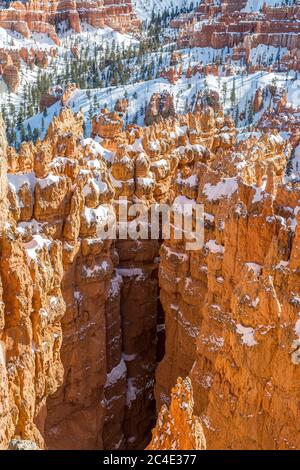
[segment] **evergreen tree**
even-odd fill
[[[233,79],[233,85],[231,91],[230,98],[231,104],[233,107],[236,103],[236,92],[235,77]]]
[[[254,116],[253,109],[253,104],[251,100],[248,103],[248,112],[247,117],[248,125],[252,125],[253,121],[253,114]]]
[[[227,84],[225,81],[222,86],[222,90],[223,98],[224,106],[226,105],[227,97]]]
[[[40,134],[40,132],[38,128],[34,128],[33,135],[33,140],[35,141],[39,138]]]
[[[21,142],[24,142],[26,139],[26,132],[23,125],[21,125],[20,128],[20,132]]]

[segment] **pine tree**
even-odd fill
[[[239,110],[239,106],[236,107],[234,122],[235,120],[235,127],[237,128],[239,125],[239,117],[240,113]]]
[[[248,111],[247,115],[248,125],[251,125],[253,122],[253,105],[251,99],[248,104]]]
[[[24,142],[26,139],[26,132],[23,125],[21,125],[20,128],[20,132],[21,142]]]
[[[293,149],[291,153],[290,158],[287,163],[286,170],[286,174],[287,176],[291,176],[293,170],[295,154],[295,149]]]
[[[27,132],[28,140],[29,140],[31,141],[33,137],[32,130],[30,125],[28,122],[27,128]]]
[[[34,128],[33,135],[33,140],[35,141],[39,138],[40,134],[40,132],[38,128]]]
[[[233,79],[233,84],[230,97],[231,104],[233,107],[236,103],[236,91],[235,80],[235,76]]]
[[[227,84],[225,81],[222,86],[222,90],[223,98],[224,106],[226,105],[227,97]]]

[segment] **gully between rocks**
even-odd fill
[[[156,240],[133,241],[129,240],[120,240],[110,247],[108,252],[115,269],[112,273],[111,280],[90,278],[88,283],[76,275],[82,264],[86,265],[87,259],[78,258],[75,266],[65,273],[62,289],[68,310],[62,320],[63,338],[61,354],[65,373],[63,385],[47,401],[47,415],[45,429],[46,446],[51,449],[69,448],[74,449],[90,448],[121,449],[144,449],[149,441],[156,416],[154,392],[155,371],[157,364],[164,356],[164,314],[159,298],[158,275],[159,251],[160,243]],[[107,301],[104,296],[108,288]]]

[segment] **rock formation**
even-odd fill
[[[153,94],[148,105],[146,109],[145,116],[145,124],[149,126],[158,121],[160,117],[164,118],[173,117],[175,116],[175,111],[173,99],[172,95],[167,92],[157,93]]]
[[[12,92],[16,92],[18,88],[19,84],[19,74],[18,69],[15,65],[11,64],[12,65],[7,65],[4,69],[2,75],[5,82],[8,86],[9,88]]]
[[[61,383],[63,371],[60,358],[61,334],[61,318],[65,312],[65,303],[61,292],[62,268],[62,245],[58,240],[49,241],[39,235],[29,235],[30,221],[32,214],[31,180],[15,174],[12,178],[16,185],[20,185],[18,196],[22,202],[22,210],[7,210],[14,199],[8,180],[5,141],[3,134],[3,125],[1,121],[0,154],[0,167],[1,181],[0,198],[2,218],[1,222],[0,291],[1,300],[0,329],[0,365],[1,383],[0,446],[5,449],[12,438],[31,440],[42,447],[45,420],[46,400],[47,396],[55,391]],[[15,221],[23,215],[24,224],[17,229]],[[33,218],[33,225],[39,223]]]
[[[49,89],[48,93],[44,94],[41,98],[39,105],[40,111],[42,111],[46,108],[52,106],[55,102],[60,102],[64,107],[73,93],[78,89],[74,83],[70,83],[64,89],[60,86],[58,85],[50,89]]]
[[[192,387],[190,379],[183,380],[178,377],[177,383],[171,392],[171,401],[169,409],[164,404],[157,418],[156,428],[152,432],[152,439],[147,449],[152,450],[202,450],[206,449],[206,443],[199,417],[193,416],[194,399],[193,401]]]
[[[2,124],[0,138],[0,207],[2,216],[0,254],[0,401],[2,405],[0,416],[1,448],[7,448],[12,440],[31,440],[40,448],[99,449],[146,448],[155,419],[155,392],[157,411],[164,405],[154,432],[151,448],[205,448],[198,415],[203,426],[208,448],[247,449],[299,448],[299,410],[297,406],[299,354],[299,183],[284,178],[291,147],[276,131],[239,139],[231,118],[201,102],[200,113],[157,119],[150,127],[126,126],[117,112],[103,111],[93,119],[92,138],[83,139],[83,116],[65,108],[53,120],[43,141],[22,144],[18,152],[6,146]],[[204,203],[204,246],[195,250],[187,250],[185,231],[182,241],[172,236],[163,241],[161,232],[153,239],[130,239],[122,236],[122,213],[125,196],[129,211],[135,201],[144,201],[148,216],[152,203],[165,202],[182,210],[182,204]],[[110,220],[116,229],[116,239],[106,239],[103,234]],[[131,227],[138,225],[137,213],[130,213]],[[162,330],[165,334],[165,345],[158,343]],[[148,231],[152,228],[148,219],[142,228]],[[177,382],[179,376],[191,379]],[[165,347],[165,355],[157,368]]]
[[[0,74],[11,92],[16,93],[19,87],[20,81],[20,68],[22,59],[28,66],[38,65],[41,68],[46,68],[49,62],[49,58],[55,56],[56,52],[56,49],[52,48],[46,51],[32,48],[28,50],[25,46],[18,49],[14,47],[10,48],[8,45],[6,48],[0,48]],[[2,11],[0,10],[0,16]]]
[[[290,50],[299,49],[299,21],[300,10],[299,5],[266,7],[260,12],[249,12],[242,10],[247,2],[233,1],[220,4],[220,2],[210,1],[201,2],[196,11],[187,15],[185,14],[171,22],[172,27],[180,30],[178,41],[179,48],[192,47],[211,47],[217,49],[227,47],[233,48],[244,44],[246,56],[248,47],[253,48],[260,44],[277,47],[285,47]]]
[[[65,23],[78,34],[81,30],[81,23],[85,22],[96,28],[108,26],[123,32],[134,31],[138,30],[140,22],[132,8],[131,0],[89,0],[85,1],[75,0],[49,0],[44,2],[33,0],[29,0],[25,2],[11,2],[8,8],[0,9],[0,27],[21,33],[24,37],[29,37],[31,32],[46,33],[55,44],[59,44],[60,41],[57,33],[61,30],[63,23]]]
[[[299,113],[300,111],[300,106],[287,105],[287,95],[284,90],[269,86],[269,91],[272,96],[272,107],[263,113],[258,123],[258,127],[264,130],[271,129],[276,129],[281,132],[285,131],[290,134],[290,138],[294,148],[297,141],[299,141],[300,117]]]
[[[256,91],[253,102],[253,112],[256,113],[260,111],[262,109],[263,105],[263,96],[262,91],[259,87]]]
[[[115,106],[115,111],[121,113],[121,114],[125,114],[127,110],[129,104],[128,99],[125,98],[121,99],[121,98],[117,100]]]
[[[189,196],[205,206],[205,240],[202,250],[187,252],[182,244],[175,241],[165,242],[161,249],[160,280],[162,304],[166,313],[166,353],[156,372],[156,396],[158,405],[168,402],[169,391],[179,376],[190,374],[195,396],[195,414],[201,416],[208,449],[278,449],[299,448],[299,434],[296,430],[296,424],[299,419],[299,410],[289,405],[297,400],[299,323],[299,280],[298,257],[299,220],[298,211],[300,194],[298,184],[283,182],[287,158],[283,140],[278,134],[257,140],[242,142],[230,150],[230,154],[217,148],[222,161],[211,159],[195,168],[188,180],[195,183],[194,189],[189,187]],[[178,194],[183,194],[181,186]]]

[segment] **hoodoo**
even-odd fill
[[[112,451],[151,451],[258,450],[299,449],[300,325],[300,155],[299,5],[293,1],[203,1],[199,2],[144,0],[26,1],[0,3],[0,383],[0,450],[110,450],[103,463],[137,466],[135,454],[117,455]]]

